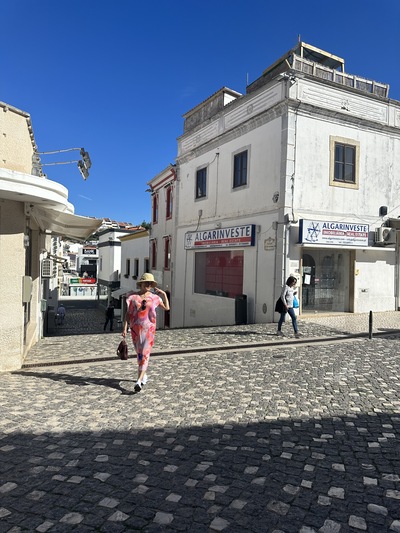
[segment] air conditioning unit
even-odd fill
[[[47,258],[42,260],[41,268],[41,272],[42,278],[52,278],[53,276],[53,262],[52,260]]]
[[[396,242],[396,230],[392,228],[388,227],[380,227],[375,230],[375,243],[384,244],[382,245],[395,244]]]

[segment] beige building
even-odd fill
[[[27,352],[42,337],[50,296],[56,306],[58,292],[53,290],[52,281],[56,259],[51,248],[51,237],[57,235],[76,240],[84,240],[100,226],[101,221],[91,218],[75,216],[73,205],[68,202],[68,190],[60,184],[50,180],[43,174],[29,114],[0,101],[0,278],[1,282],[0,303],[0,371],[7,371],[21,368]]]

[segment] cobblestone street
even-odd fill
[[[273,333],[276,325],[252,325],[227,328],[210,328],[185,331],[187,345],[181,338],[180,353],[168,353],[178,345],[181,331],[158,331],[156,352],[151,361],[148,383],[140,394],[133,391],[136,372],[136,360],[119,361],[115,354],[119,332],[47,337],[31,352],[22,371],[0,374],[1,417],[0,422],[0,533],[29,531],[48,532],[115,532],[144,531],[330,533],[367,531],[373,533],[400,532],[400,336],[393,326],[397,312],[383,329],[394,331],[387,337],[348,337],[352,332],[330,326],[324,321],[299,321],[304,338],[295,342],[286,323],[287,338],[277,343]],[[87,351],[93,356],[98,351],[104,360],[85,361]],[[207,348],[211,349],[190,353],[190,347]],[[259,346],[263,332],[265,346]]]

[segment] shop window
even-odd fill
[[[233,184],[233,188],[241,187],[247,185],[248,163],[248,151],[246,150],[234,155],[234,163]]]
[[[339,137],[330,137],[330,185],[332,186],[359,189],[359,151],[360,145],[358,141],[356,141]]]
[[[196,173],[196,199],[202,198],[206,197],[207,193],[207,169],[205,166],[204,168],[198,169]]]
[[[233,298],[243,293],[243,270],[244,258],[243,251],[240,250],[236,251],[219,251],[195,252],[195,287],[194,289],[196,293]]]
[[[166,190],[166,218],[168,219],[172,217],[173,205],[173,201],[172,188],[170,185]]]

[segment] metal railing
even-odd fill
[[[389,85],[335,70],[309,60],[307,60],[296,55],[293,55],[293,63],[292,68],[299,71],[324,79],[362,91],[382,97],[388,98],[389,90]]]

